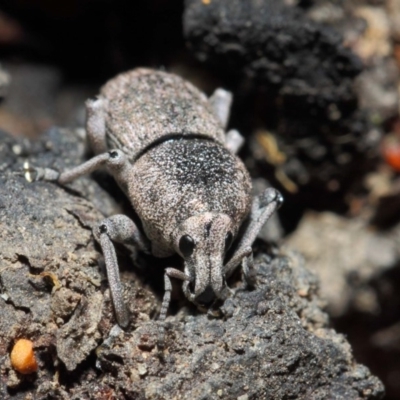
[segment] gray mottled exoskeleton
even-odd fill
[[[126,327],[130,319],[123,299],[116,255],[113,242],[120,242],[161,258],[177,253],[184,259],[184,271],[172,268],[165,269],[165,293],[160,314],[160,321],[165,319],[171,295],[171,277],[183,281],[183,293],[192,303],[209,305],[214,299],[224,299],[229,292],[225,279],[242,263],[245,278],[250,282],[254,279],[251,246],[261,228],[282,201],[280,193],[271,188],[252,200],[250,175],[236,154],[243,141],[238,131],[224,132],[229,115],[231,93],[219,89],[208,99],[189,83],[172,74],[146,69],[137,69],[122,74],[111,80],[102,88],[97,99],[87,101],[87,133],[96,156],[80,166],[61,173],[48,169],[26,170],[28,180],[51,180],[64,184],[104,166],[111,173],[130,200],[143,225],[144,235],[131,220],[123,215],[116,215],[101,222],[94,228],[94,234],[103,251],[116,317],[120,326]],[[237,236],[242,225],[245,224],[229,259],[225,260],[227,251]]]

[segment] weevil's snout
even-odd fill
[[[217,254],[210,255],[208,251],[205,252],[204,249],[199,249],[189,260],[185,260],[185,270],[187,270],[191,278],[191,282],[189,285],[189,289],[191,293],[191,299],[197,303],[207,306],[217,298],[220,296],[224,285],[223,266],[223,252],[218,248],[213,247]],[[206,246],[206,250],[211,247]]]
[[[221,296],[225,282],[224,277],[223,263],[226,252],[232,243],[235,230],[230,217],[224,214],[208,213],[204,213],[188,219],[180,226],[175,235],[175,241],[177,250],[185,260],[185,273],[190,276],[190,281],[187,294],[189,298],[199,304],[208,305]]]
[[[209,284],[202,293],[201,293],[197,296],[195,298],[196,303],[206,306],[210,305],[214,300],[218,297],[214,291],[213,287]]]

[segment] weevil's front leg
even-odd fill
[[[159,328],[158,337],[158,344],[160,348],[164,345],[165,328],[164,324],[169,306],[170,305],[172,288],[171,278],[179,279],[185,282],[189,282],[190,277],[183,272],[179,270],[172,268],[166,268],[164,276],[164,290],[165,290],[160,312],[159,319],[160,324]]]
[[[239,243],[235,252],[224,268],[225,274],[228,277],[240,263],[245,259],[243,271],[247,282],[254,283],[255,277],[255,273],[253,263],[252,251],[251,247],[259,232],[263,226],[274,212],[282,203],[283,199],[280,193],[275,189],[271,188],[267,188],[262,194],[254,198],[248,225]]]
[[[123,298],[123,293],[119,273],[119,269],[115,249],[113,242],[119,242],[129,247],[134,246],[144,252],[150,253],[150,245],[147,239],[141,233],[133,221],[123,215],[115,215],[100,222],[94,230],[94,236],[101,246],[105,261],[108,281],[109,282],[111,295],[116,317],[118,324],[122,327],[126,327],[129,323],[129,313]]]
[[[25,173],[25,177],[29,182],[43,180],[57,182],[61,184],[66,184],[84,175],[89,174],[100,168],[105,166],[112,173],[120,175],[124,168],[129,168],[130,164],[129,161],[125,155],[121,150],[111,150],[111,151],[98,155],[78,166],[62,172],[61,173],[55,170],[47,168],[33,168],[26,164],[24,165]]]

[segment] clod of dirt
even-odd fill
[[[335,103],[340,109],[343,104],[354,101],[354,94],[352,88],[352,80],[362,70],[362,64],[355,55],[343,47],[340,35],[306,18],[298,8],[285,6],[284,2],[275,0],[261,1],[232,0],[204,2],[195,0],[185,0],[184,34],[198,59],[224,69],[226,73],[241,75],[276,87],[287,96],[309,96],[317,102],[316,107]]]
[[[185,0],[184,33],[190,48],[199,60],[219,71],[229,85],[229,75],[234,83],[230,89],[238,91],[242,111],[247,108],[247,114],[252,115],[252,120],[244,123],[245,132],[253,131],[253,145],[261,155],[258,159],[268,173],[274,168],[274,182],[290,193],[300,191],[304,186],[331,192],[344,191],[371,167],[371,161],[376,158],[380,130],[373,125],[371,115],[392,116],[397,104],[396,93],[387,100],[391,103],[383,106],[382,101],[377,105],[376,96],[366,96],[365,104],[375,106],[374,110],[368,113],[360,107],[359,95],[371,92],[361,80],[358,92],[355,85],[356,79],[364,68],[362,61],[353,51],[345,46],[343,38],[335,29],[314,21],[299,7],[289,6],[278,0],[259,1],[233,0],[209,1]],[[379,89],[384,87],[376,79]],[[384,76],[381,81],[389,81]]]

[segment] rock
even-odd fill
[[[357,57],[343,47],[340,35],[334,31],[306,18],[298,8],[285,6],[284,2],[275,0],[259,1],[230,0],[214,2],[185,0],[184,33],[191,49],[200,60],[224,69],[225,73],[246,76],[259,83],[266,83],[289,96],[301,96],[314,98],[316,107],[335,103],[340,109],[342,103],[354,101],[354,94],[351,87],[353,78],[361,71],[362,66]],[[318,74],[314,73],[318,67]]]
[[[160,399],[178,398],[211,399],[224,398],[235,399],[239,397],[281,399],[290,396],[302,399],[333,398],[343,399],[380,398],[382,387],[378,381],[370,375],[366,368],[354,363],[350,347],[346,340],[328,327],[328,316],[321,310],[315,277],[305,269],[301,258],[291,253],[277,258],[269,265],[262,255],[257,259],[259,286],[255,291],[238,291],[235,296],[227,300],[222,308],[223,319],[210,319],[205,315],[189,315],[180,321],[173,317],[169,317],[169,327],[166,340],[167,344],[162,360],[154,349],[150,351],[141,350],[139,345],[143,331],[150,330],[153,323],[140,327],[134,333],[121,335],[114,344],[114,349],[102,349],[98,354],[101,367],[106,371],[113,371],[119,378],[119,389],[133,398]],[[139,366],[147,371],[144,381],[138,380],[131,372]],[[113,380],[106,380],[110,386]],[[131,379],[128,385],[125,379]]]
[[[104,216],[89,199],[96,198],[110,213],[115,202],[89,177],[64,188],[52,183],[42,182],[27,183],[18,173],[27,157],[32,165],[48,165],[59,168],[79,163],[84,153],[82,142],[73,132],[54,129],[38,143],[16,142],[2,133],[1,144],[0,219],[2,226],[0,233],[0,314],[0,398],[20,398],[20,393],[40,399],[53,398],[78,399],[105,398],[182,399],[257,398],[280,399],[290,397],[301,399],[382,399],[383,385],[364,367],[355,362],[348,341],[329,327],[329,318],[323,310],[316,277],[305,268],[302,258],[289,251],[278,253],[271,258],[261,248],[256,255],[258,284],[254,290],[242,289],[234,276],[230,284],[238,290],[221,306],[221,317],[212,318],[195,310],[184,300],[178,305],[179,312],[168,317],[164,350],[157,348],[158,325],[153,318],[159,308],[162,289],[157,282],[162,280],[162,267],[167,262],[139,255],[133,263],[119,250],[125,296],[133,320],[125,332],[116,327],[106,283],[99,267],[102,259],[89,228]],[[29,378],[16,376],[10,365],[8,352],[13,341],[21,336],[33,341],[39,367],[37,375]],[[24,147],[18,156],[12,150],[16,145]],[[174,296],[179,297],[180,288]]]
[[[185,0],[184,32],[189,47],[198,59],[223,76],[231,90],[237,92],[236,101],[241,101],[239,115],[246,109],[252,119],[244,123],[245,131],[254,131],[250,147],[263,155],[251,154],[265,171],[274,170],[273,178],[267,174],[268,179],[279,182],[283,190],[291,193],[317,189],[329,192],[345,192],[370,168],[377,155],[377,145],[382,132],[372,124],[372,115],[378,115],[381,119],[393,116],[393,112],[397,112],[398,96],[394,89],[382,101],[372,94],[373,88],[383,91],[387,82],[393,83],[393,78],[383,77],[375,78],[373,87],[364,83],[371,75],[367,75],[356,90],[356,79],[365,68],[361,60],[346,43],[339,30],[324,23],[317,22],[301,7],[290,6],[279,0],[258,1],[235,0],[207,1]],[[360,107],[360,96],[367,94],[364,104],[375,106],[374,110],[365,110]],[[338,6],[342,18],[349,15]],[[385,67],[383,74],[390,70]]]
[[[286,244],[302,253],[310,270],[316,273],[321,281],[321,293],[328,301],[329,313],[335,317],[344,316],[350,307],[371,314],[379,313],[378,295],[372,279],[395,267],[400,260],[400,228],[398,224],[391,229],[383,231],[375,230],[362,218],[346,218],[327,212],[320,213],[309,212],[303,218],[295,232],[286,240]]]

